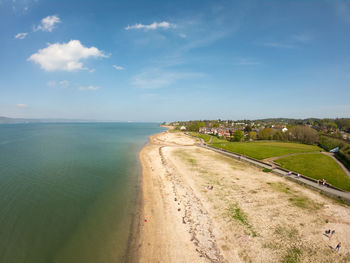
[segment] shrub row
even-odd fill
[[[341,140],[335,138],[331,138],[326,136],[320,136],[319,139],[319,143],[320,147],[321,147],[327,151],[329,151],[337,147],[341,148],[345,146],[347,144]]]
[[[343,141],[335,138],[331,138],[326,136],[320,136],[319,139],[319,143],[320,147],[321,147],[327,151],[329,151],[337,147],[341,148],[340,149],[336,154],[336,158],[340,161],[350,170],[350,145]]]
[[[350,144],[343,146],[340,150],[336,155],[336,157],[350,170]]]

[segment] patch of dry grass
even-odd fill
[[[305,209],[313,210],[317,210],[321,208],[323,204],[320,204],[312,200],[298,192],[293,190],[287,185],[281,182],[267,182],[268,185],[274,190],[285,194],[290,196],[288,199],[290,203],[294,206],[299,207]]]

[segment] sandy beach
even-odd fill
[[[260,169],[208,150],[196,146],[197,140],[182,133],[171,132],[167,131],[150,137],[149,142],[140,153],[142,168],[142,210],[139,217],[138,232],[134,252],[134,262],[291,262],[350,262],[350,208],[318,193],[273,174],[264,172]],[[328,229],[336,231],[333,236],[323,234]],[[341,247],[339,253],[334,248],[341,241]]]

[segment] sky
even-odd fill
[[[350,1],[327,0],[303,1],[248,1],[210,0],[143,1],[125,0],[106,1],[0,0],[0,116],[31,118],[58,118],[127,121],[167,121],[201,119],[254,119],[274,117],[302,118],[313,117],[350,117]]]

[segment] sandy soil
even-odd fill
[[[140,232],[135,251],[138,256],[137,262],[343,262],[350,262],[350,208],[335,201],[271,173],[264,173],[260,169],[196,146],[196,140],[181,133],[164,132],[150,137],[150,143],[139,153],[143,171],[142,184],[143,208],[139,226]],[[335,230],[335,234],[330,238],[323,234],[326,229]],[[334,248],[340,241],[342,245],[339,253]],[[207,188],[213,186],[212,190]]]

